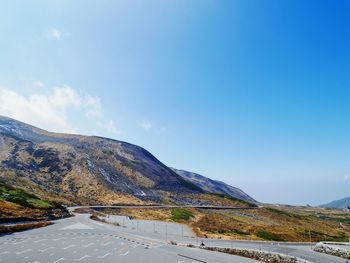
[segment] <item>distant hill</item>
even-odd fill
[[[327,208],[331,208],[342,209],[350,207],[350,197],[346,197],[348,198],[339,199],[341,200],[336,200],[326,204],[320,205],[320,207]]]
[[[208,195],[211,190],[184,178],[162,163],[148,151],[138,146],[125,142],[100,137],[52,133],[10,118],[0,116],[0,178],[9,185],[22,188],[41,197],[69,204],[89,205],[94,204],[146,204],[151,203],[174,204],[199,204],[246,205],[232,202],[218,196]],[[236,198],[247,201],[247,195],[243,193]]]
[[[197,174],[192,172],[188,172],[188,171],[171,168],[174,171],[185,179],[204,190],[208,192],[213,193],[230,196],[231,197],[249,202],[253,203],[257,203],[257,201],[255,200],[247,194],[240,189],[229,185],[223,182],[215,180],[213,180],[202,175]]]

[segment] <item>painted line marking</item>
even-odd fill
[[[55,241],[61,240],[66,238],[65,237],[61,237],[60,238],[52,239]]]
[[[16,252],[17,256],[18,255],[28,252],[32,251],[32,249],[27,249],[25,250],[20,252]]]
[[[51,249],[54,249],[56,247],[50,247],[45,249],[39,250],[40,252],[44,252]]]
[[[89,244],[82,246],[86,248],[95,244],[96,243],[89,243]]]
[[[108,241],[110,242],[106,242],[104,245],[103,243],[103,246],[107,246],[112,242]]]
[[[102,256],[98,256],[98,258],[104,258],[109,255],[111,255],[111,253],[106,253],[106,254]]]
[[[74,261],[80,261],[91,256],[87,255],[84,255],[84,256],[78,259],[74,259]]]
[[[118,251],[119,255],[125,256],[129,253],[127,244],[126,246],[123,247]]]
[[[38,240],[34,241],[34,243],[38,243],[49,239],[40,239],[42,240]]]
[[[77,245],[72,245],[74,244],[68,246],[64,248],[63,249],[65,250],[76,246]]]
[[[21,244],[27,242],[27,240],[24,240],[19,242],[15,242],[12,244],[16,245]]]
[[[10,253],[7,251],[3,251],[5,252],[1,252],[0,255],[6,254]]]
[[[57,260],[52,263],[57,263],[63,260],[67,260],[65,258],[61,258]]]

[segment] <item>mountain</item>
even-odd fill
[[[348,198],[339,199],[341,200],[336,200],[326,204],[320,205],[320,207],[327,208],[346,209],[345,208],[349,209],[350,207],[350,197],[346,197]]]
[[[162,163],[149,152],[141,147],[125,142],[93,136],[88,136],[54,133],[46,131],[13,119],[0,116],[0,179],[9,185],[22,188],[31,193],[63,203],[84,205],[101,204],[148,204],[152,203],[175,204],[232,204],[225,199],[208,195],[206,190],[179,175]]]
[[[252,203],[257,203],[257,201],[255,200],[247,194],[240,189],[229,185],[223,182],[215,180],[213,180],[202,175],[197,174],[192,172],[188,172],[188,171],[171,168],[172,170],[178,174],[184,179],[192,183],[207,192],[213,193],[217,194],[230,196],[230,197],[246,201]]]

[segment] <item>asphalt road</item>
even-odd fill
[[[312,246],[314,244],[300,243],[295,243],[256,241],[233,241],[209,239],[205,239],[193,238],[194,235],[191,230],[185,225],[148,220],[130,220],[126,217],[120,216],[113,216],[109,215],[106,219],[111,222],[117,222],[121,225],[122,231],[126,231],[162,241],[164,242],[175,241],[179,244],[187,245],[188,244],[198,245],[203,241],[206,246],[211,247],[220,247],[259,250],[278,253],[294,256],[311,262],[320,263],[343,263],[346,261],[340,258],[313,251]]]
[[[195,234],[190,228],[183,224],[166,222],[153,220],[131,220],[128,216],[108,215],[102,219],[106,221],[112,223],[118,223],[120,226],[134,230],[135,230],[139,233],[158,233],[162,238],[166,235],[170,238],[174,236],[178,239],[178,237],[195,237]]]
[[[97,222],[89,219],[89,215],[83,214],[78,214],[74,217],[56,221],[55,224],[43,228],[31,230],[0,237],[0,262],[9,263],[36,263],[95,262],[148,262],[152,263],[161,262],[189,263],[200,262],[207,262],[230,263],[234,262],[245,263],[251,263],[258,262],[250,259],[215,252],[207,251],[195,248],[190,248],[170,245],[166,243],[162,235],[155,233],[151,236],[144,233],[140,234],[135,230],[130,229]]]
[[[112,209],[129,208],[156,209],[161,209],[180,208],[187,208],[206,209],[227,210],[252,210],[261,208],[262,206],[251,207],[233,206],[212,206],[206,205],[208,206],[198,205],[115,205],[111,206],[81,206],[69,207],[72,209],[84,208],[88,208],[95,209],[95,210],[108,208]]]

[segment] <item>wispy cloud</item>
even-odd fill
[[[139,124],[139,128],[140,127],[145,130],[146,130],[146,131],[151,129],[153,127],[150,121],[146,120],[142,120],[144,121],[139,122],[138,126]]]
[[[113,135],[119,135],[121,130],[117,129],[113,121],[105,117],[102,107],[100,98],[89,94],[81,95],[73,88],[67,85],[63,85],[47,90],[39,90],[27,96],[9,89],[0,87],[0,114],[5,115],[50,131],[70,133],[75,133],[80,131],[71,122],[73,111],[77,113],[79,117],[85,116],[89,122],[93,122],[97,126],[102,128]]]
[[[350,176],[344,176],[344,181],[346,182],[350,182]]]
[[[105,121],[98,121],[97,124],[99,127],[104,129],[108,132],[114,135],[120,135],[121,133],[120,129],[117,128],[114,122],[115,121],[109,120]]]
[[[39,81],[36,81],[33,83],[34,87],[38,88],[42,88],[46,86],[45,85],[42,81],[37,80]]]
[[[69,36],[70,34],[63,30],[62,30],[55,28],[50,28],[47,32],[47,34],[46,34],[48,38],[56,40],[60,40],[64,37]]]

